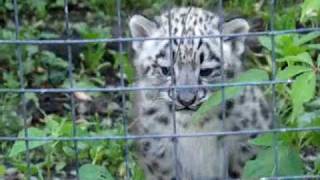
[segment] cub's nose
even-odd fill
[[[177,101],[182,105],[186,107],[187,107],[193,104],[196,100],[196,93],[195,93],[191,90],[179,90],[177,93]]]

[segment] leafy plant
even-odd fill
[[[301,13],[300,20],[302,23],[306,23],[307,21],[311,21],[315,26],[320,24],[316,21],[319,21],[320,17],[320,2],[317,0],[304,0],[303,4],[301,6]]]
[[[276,139],[278,140],[278,145],[277,150],[278,165],[274,164],[276,163],[275,158],[275,152],[273,148],[273,135],[271,134],[266,135],[260,136],[252,141],[251,140],[251,144],[258,146],[260,146],[261,149],[256,159],[251,161],[247,162],[244,170],[244,178],[256,179],[257,178],[275,176],[275,175],[282,176],[287,176],[302,175],[304,170],[303,163],[299,156],[298,150],[287,142],[285,140],[286,135]],[[274,172],[277,165],[278,169],[278,172]]]
[[[280,125],[282,127],[315,127],[319,126],[319,115],[314,108],[310,113],[310,109],[317,105],[317,96],[319,87],[317,82],[319,77],[319,55],[318,53],[320,32],[312,32],[307,34],[295,34],[276,36],[274,47],[275,47],[277,71],[276,79],[281,80],[293,80],[292,84],[286,85],[277,85],[277,98],[279,101],[278,106]],[[309,132],[303,132],[299,133],[277,134],[278,146],[279,170],[278,175],[302,175],[305,171],[298,153],[303,152],[305,147],[315,146],[319,149],[319,143],[314,140],[320,137],[317,133]],[[257,177],[270,176],[274,175],[274,152],[272,146],[271,139],[272,135],[266,135],[256,138],[252,143],[259,146],[263,146],[262,151],[258,154],[257,159],[247,163],[244,173],[246,177]],[[270,52],[272,47],[270,38],[262,37],[258,39],[262,45]],[[271,55],[265,55],[270,63]],[[315,171],[319,171],[316,166]]]
[[[79,173],[80,180],[112,180],[114,179],[111,175],[107,170],[100,166],[90,164],[86,164],[86,165],[81,166],[79,170],[80,174]]]
[[[80,178],[85,179],[93,175],[97,178],[111,179],[111,173],[116,176],[123,176],[122,169],[124,145],[125,141],[107,141],[103,142],[83,141],[78,141],[79,157],[79,161],[87,159],[91,159],[93,165],[83,165],[80,169]],[[34,174],[39,174],[39,178],[45,173],[47,178],[53,175],[52,169],[61,170],[65,168],[70,161],[75,158],[75,153],[72,142],[52,141],[38,141],[29,141],[30,156],[45,154],[45,159],[39,159],[37,163],[32,164]],[[55,138],[62,137],[72,137],[73,127],[72,121],[68,118],[64,118],[56,116],[46,116],[45,122],[46,122],[45,126],[37,128],[33,127],[27,129],[28,133],[28,137],[45,138],[51,137]],[[77,137],[92,136],[104,136],[119,135],[123,132],[121,128],[111,129],[107,130],[100,127],[93,123],[83,123],[76,126]],[[21,171],[25,172],[25,163],[21,157],[25,153],[26,149],[25,141],[16,141],[11,148],[8,158],[22,165],[18,167]],[[24,137],[24,131],[20,131],[19,137]],[[104,164],[102,167],[94,164]],[[90,173],[84,173],[84,172],[93,171]],[[46,169],[46,172],[45,172],[41,169]],[[91,174],[96,172],[99,174]]]
[[[316,89],[316,81],[319,71],[319,55],[316,60],[312,58],[314,51],[318,48],[319,44],[309,43],[316,39],[320,36],[320,32],[313,32],[305,35],[288,35],[277,37],[275,41],[275,50],[279,58],[275,59],[278,65],[278,69],[277,79],[285,80],[288,79],[293,79],[295,80],[290,88],[279,87],[280,93],[285,95],[289,93],[292,106],[291,121],[299,115],[304,112],[303,104],[309,101],[314,98]],[[263,36],[260,40],[261,44],[269,50],[271,50],[271,40]]]

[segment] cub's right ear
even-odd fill
[[[136,38],[137,37],[149,37],[156,29],[156,23],[140,15],[136,15],[132,16],[129,23],[129,27],[131,32],[132,37]],[[133,41],[132,44],[133,49],[137,52],[142,48],[143,41]]]

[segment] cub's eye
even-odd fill
[[[208,76],[212,74],[213,70],[213,68],[204,68],[206,69],[201,69],[200,72],[200,76]]]
[[[166,76],[170,76],[171,74],[171,72],[170,67],[168,67],[162,66],[161,69],[162,74]]]

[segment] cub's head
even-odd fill
[[[172,85],[174,81],[176,85],[199,85],[213,84],[221,81],[221,68],[222,64],[227,78],[240,71],[241,67],[240,57],[244,51],[244,37],[228,38],[224,38],[221,42],[219,37],[211,38],[200,37],[202,38],[183,38],[168,40],[156,40],[134,41],[132,45],[135,55],[134,63],[138,74],[138,79],[146,86],[165,86]],[[191,7],[187,8],[176,8],[155,18],[155,20],[151,20],[139,15],[134,15],[130,20],[129,26],[132,36],[136,38],[160,38],[172,36],[183,37],[201,36],[216,35],[220,34],[218,26],[219,22],[219,17],[212,13],[198,8]],[[177,89],[176,94],[176,110],[186,109],[194,110],[209,97],[212,91],[207,88],[192,89]],[[221,28],[223,34],[246,33],[249,29],[248,23],[243,19],[235,19],[224,23]],[[172,92],[168,90],[160,92],[159,98],[168,101],[172,101]],[[223,45],[223,64],[222,61],[220,43]]]

